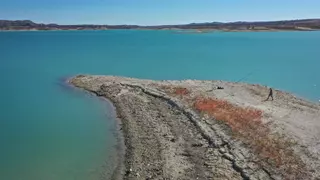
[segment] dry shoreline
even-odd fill
[[[194,80],[178,81],[155,81],[109,76],[88,76],[80,75],[68,80],[71,84],[105,98],[111,101],[115,107],[118,115],[122,122],[122,127],[126,151],[123,161],[123,166],[119,166],[119,170],[112,179],[254,179],[302,179],[315,179],[320,177],[320,162],[318,157],[320,150],[320,129],[320,106],[294,97],[287,93],[276,91],[276,100],[272,102],[260,102],[267,92],[266,87],[241,83],[231,83],[220,81],[198,81]],[[287,169],[286,164],[277,167],[272,163],[261,161],[261,155],[246,143],[246,139],[234,138],[232,129],[225,124],[206,113],[197,111],[192,105],[195,98],[200,96],[225,100],[240,107],[253,107],[263,111],[263,122],[272,127],[272,133],[277,132],[293,140],[294,144],[279,150],[279,152],[292,150],[287,158],[295,157],[289,161],[293,166]],[[291,176],[289,171],[296,166],[301,167],[301,172]],[[215,89],[219,86],[223,86],[223,90]]]

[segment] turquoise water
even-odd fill
[[[73,179],[82,180],[98,180],[103,172],[104,166],[110,165],[109,157],[115,155],[116,138],[115,137],[116,123],[111,112],[110,105],[98,99],[67,87],[62,82],[64,78],[80,73],[130,76],[139,78],[162,79],[219,79],[233,81],[238,81],[244,77],[243,81],[267,85],[292,92],[301,96],[317,102],[320,98],[320,55],[320,32],[284,32],[238,33],[181,34],[171,31],[154,31],[113,30],[109,31],[66,31],[36,32],[0,32],[0,80],[1,84],[0,97],[0,179],[13,180],[69,180]]]

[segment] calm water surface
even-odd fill
[[[98,99],[66,87],[61,83],[62,79],[79,73],[94,74],[117,75],[154,79],[218,79],[236,81],[244,77],[246,82],[257,83],[267,85],[292,92],[301,96],[317,102],[320,98],[320,32],[288,32],[234,33],[181,34],[170,31],[135,31],[114,30],[110,31],[83,31],[19,32],[0,32],[0,86],[0,179],[9,180],[98,180],[104,172],[105,166],[113,165],[108,157],[116,155],[116,123],[112,115],[110,105]]]

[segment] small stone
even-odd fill
[[[230,153],[226,153],[222,155],[224,156],[223,157],[231,161],[232,160],[234,159],[233,155],[229,154]]]
[[[226,152],[225,148],[220,148],[219,151],[221,153],[226,153]]]
[[[206,167],[210,167],[210,164],[209,164],[205,162],[204,163],[205,168]]]
[[[192,155],[190,153],[186,152],[180,154],[183,156],[190,157]]]
[[[192,144],[192,147],[200,147],[204,144],[200,143],[196,143]]]

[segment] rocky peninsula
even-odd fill
[[[274,90],[274,101],[265,101],[270,89],[264,86],[220,81],[204,81],[194,80],[172,81],[158,81],[109,76],[78,75],[68,81],[74,86],[108,99],[114,104],[121,123],[125,147],[125,154],[118,166],[113,178],[129,180],[140,179],[167,179],[186,180],[192,179],[239,180],[304,179],[320,179],[320,105],[298,98],[291,94],[278,90]]]

